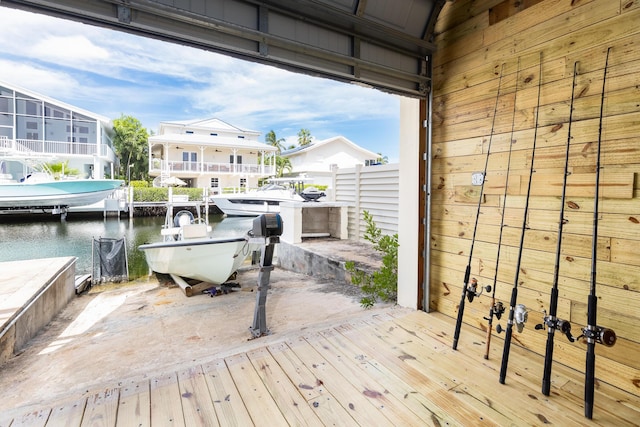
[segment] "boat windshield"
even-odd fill
[[[260,187],[259,191],[267,191],[282,190],[286,190],[286,187],[276,184],[270,183]]]

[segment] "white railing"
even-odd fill
[[[32,154],[47,155],[92,156],[98,154],[98,147],[96,144],[75,142],[67,142],[57,141],[21,139],[12,140],[5,137],[0,137],[0,148],[13,151],[22,154]],[[112,149],[108,145],[100,144],[100,156],[114,159],[115,155]]]
[[[196,162],[170,161],[168,164],[168,170],[171,172],[218,173],[233,174],[258,174],[271,175],[275,174],[275,167],[272,165],[248,164],[219,163],[209,162],[200,163]],[[158,159],[154,159],[151,163],[151,172],[160,172],[163,170],[162,165],[162,161]]]

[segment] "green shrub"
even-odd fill
[[[353,261],[349,261],[345,263],[346,270],[351,273],[351,279],[352,283],[360,287],[364,294],[359,303],[365,308],[371,308],[378,300],[387,301],[397,301],[397,294],[398,244],[398,237],[397,233],[393,235],[382,235],[382,231],[377,226],[369,212],[365,210],[363,214],[367,227],[364,238],[372,243],[375,250],[382,254],[382,267],[377,271],[370,273],[357,269]]]
[[[139,202],[168,202],[168,188],[164,187],[134,187],[134,201]],[[190,201],[202,201],[203,197],[203,192],[202,188],[185,188],[177,187],[172,189],[173,195],[188,195]]]
[[[135,188],[146,188],[150,187],[150,183],[148,181],[142,180],[132,180],[129,185]]]
[[[166,202],[168,199],[168,189],[159,187],[134,187],[134,191],[133,198],[135,202]]]

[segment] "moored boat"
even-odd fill
[[[0,157],[0,201],[0,210],[29,209],[65,209],[69,207],[85,206],[102,201],[123,185],[123,180],[109,179],[79,178],[71,176],[64,176],[56,178],[43,161],[43,159],[10,156]],[[16,163],[21,165],[24,172],[16,177],[7,172],[6,168],[9,163]]]
[[[271,179],[269,183],[255,191],[251,191],[243,193],[225,194],[217,195],[210,198],[213,203],[227,216],[255,216],[267,213],[280,213],[280,204],[284,202],[302,202],[311,200],[316,201],[320,198],[325,196],[325,193],[321,192],[314,188],[312,188],[302,191],[296,191],[296,185],[302,188],[302,182],[310,180],[307,178],[282,178],[278,179]],[[284,187],[281,183],[289,182],[289,187]]]
[[[106,198],[123,184],[123,180],[99,179],[47,180],[32,181],[28,178],[21,182],[0,183],[0,209],[42,208],[63,207],[71,207],[89,205],[100,201]]]

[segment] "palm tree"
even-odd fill
[[[376,159],[379,164],[388,164],[388,156],[383,156],[382,153],[378,152],[378,158]]]
[[[309,130],[302,128],[298,133],[298,142],[299,146],[304,146],[309,145],[312,141],[312,137]]]
[[[265,142],[269,145],[277,148],[277,150],[276,154],[279,155],[284,148],[283,142],[284,143],[285,142],[285,138],[277,138],[275,132],[271,129],[265,136]]]
[[[292,170],[292,165],[290,159],[285,157],[277,156],[276,159],[276,177],[282,177],[286,169],[289,172],[293,171]]]

